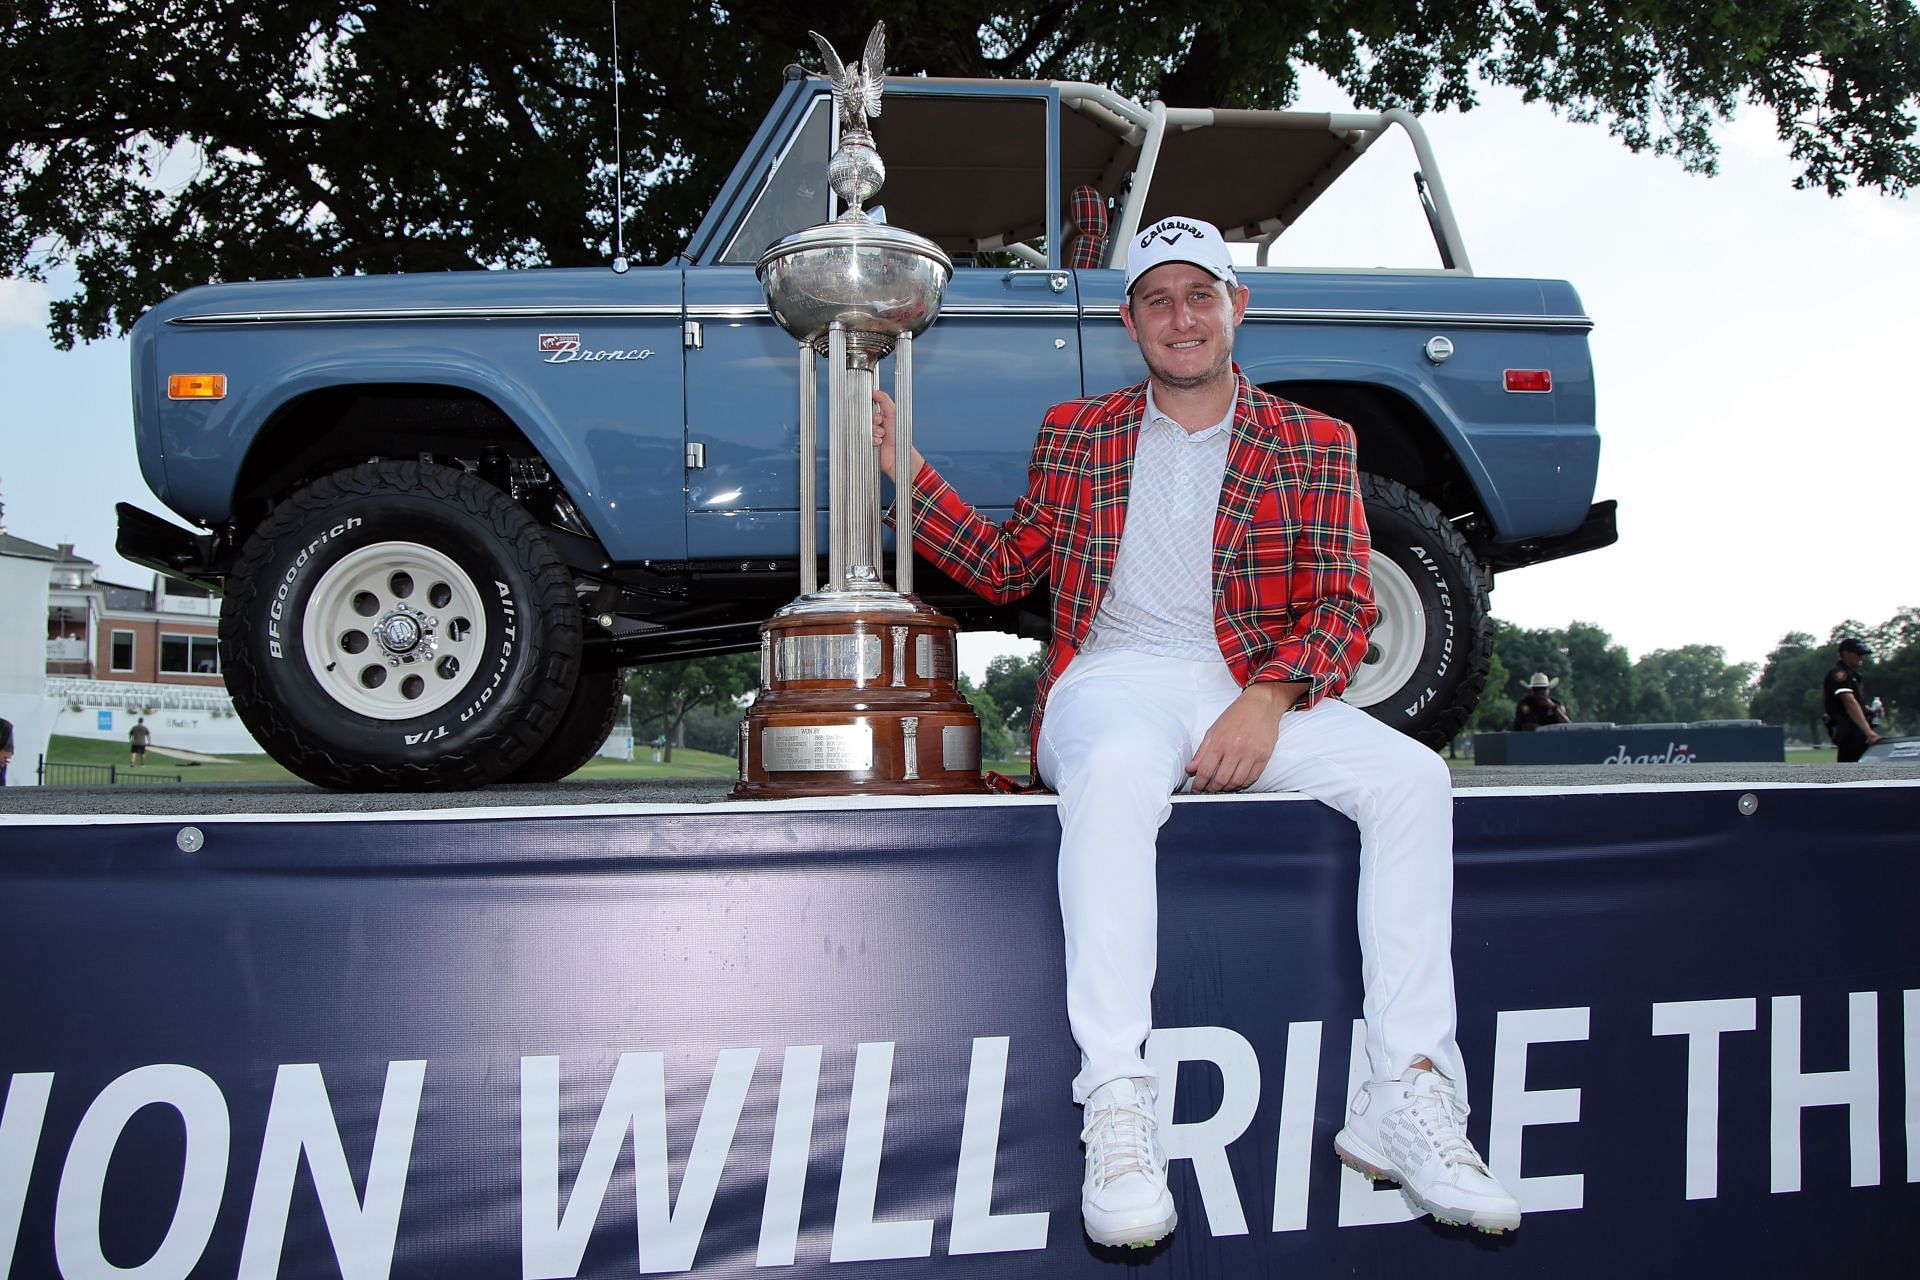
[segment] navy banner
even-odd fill
[[[1120,1262],[1170,1276],[1832,1274],[1913,1254],[1905,1226],[1920,1203],[1920,788],[1888,786],[1461,795],[1455,953],[1476,1140],[1529,1215],[1518,1233],[1494,1239],[1408,1217],[1400,1198],[1340,1169],[1330,1145],[1359,1062],[1354,828],[1322,805],[1289,797],[1178,802],[1161,843],[1161,966],[1151,1053],[1162,1072],[1180,1229],[1154,1252],[1121,1256],[1087,1244],[1078,1223],[1079,1152],[1052,861],[1057,828],[1049,802],[1005,800],[399,818],[0,825],[0,1274],[16,1277],[833,1275],[1022,1277],[1098,1274]]]

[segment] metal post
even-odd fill
[[[912,334],[903,332],[898,339],[895,354],[894,400],[896,405],[894,481],[897,537],[895,571],[895,589],[904,596],[913,593],[913,546],[914,510],[912,496],[912,404]]]
[[[799,385],[800,523],[800,594],[810,596],[818,587],[817,541],[818,504],[816,471],[817,461],[817,356],[810,344],[802,342],[799,348],[800,370]]]
[[[844,452],[841,436],[846,408],[847,380],[847,331],[837,322],[829,327],[828,373],[829,449],[829,564],[828,585],[833,591],[842,589],[847,566],[845,556],[847,539],[843,530],[843,498],[847,491]]]
[[[847,569],[849,586],[881,586],[879,483],[876,450],[872,441],[875,375],[872,356],[865,351],[854,351],[848,359],[846,408],[841,442],[847,454],[845,477],[847,489],[832,496],[837,506],[844,494],[846,501]]]

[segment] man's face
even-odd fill
[[[1172,389],[1191,390],[1209,385],[1226,375],[1231,366],[1234,331],[1244,317],[1249,291],[1243,286],[1231,289],[1204,269],[1189,263],[1165,263],[1141,277],[1121,314],[1129,335],[1135,340],[1155,381]]]
[[[1865,655],[1853,650],[1841,650],[1840,655],[1842,662],[1851,669],[1858,670],[1863,663]]]

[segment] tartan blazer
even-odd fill
[[[1342,692],[1365,651],[1367,634],[1378,618],[1368,575],[1369,536],[1358,485],[1353,432],[1346,424],[1253,387],[1235,366],[1237,397],[1227,463],[1215,522],[1212,566],[1215,629],[1222,655],[1242,685],[1261,680],[1307,682],[1301,708]],[[958,582],[998,604],[1018,599],[1047,579],[1052,588],[1052,632],[1039,675],[1032,729],[1035,750],[1048,692],[1084,643],[1111,577],[1124,526],[1137,435],[1145,417],[1145,381],[1111,393],[1056,405],[1046,413],[1031,459],[1029,487],[1006,522],[996,526],[968,504],[928,465],[913,480],[916,549]]]

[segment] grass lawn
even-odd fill
[[[129,766],[129,753],[127,744],[79,737],[55,735],[49,743],[48,760],[52,764],[112,765],[122,774],[172,777],[177,776],[184,782],[212,784],[247,782],[289,782],[299,780],[265,754],[242,754],[222,756],[227,764],[195,763],[168,758],[149,748],[144,765],[136,767]]]

